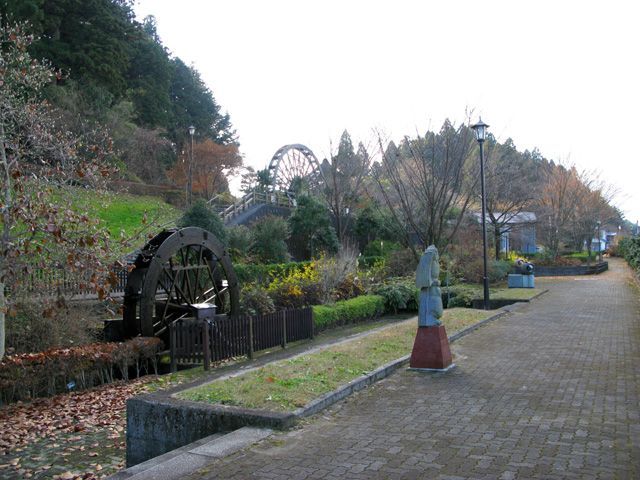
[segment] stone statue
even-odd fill
[[[439,320],[443,313],[443,308],[439,278],[439,257],[437,248],[431,244],[425,251],[419,262],[416,274],[416,284],[420,289],[418,323],[418,327],[433,326],[438,326],[442,324]]]

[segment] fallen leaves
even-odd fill
[[[127,383],[121,382],[102,386],[94,389],[55,396],[51,398],[35,400],[29,403],[20,402],[0,408],[0,430],[6,433],[0,439],[0,453],[7,454],[13,450],[27,445],[40,438],[57,438],[63,433],[76,433],[64,440],[68,442],[78,442],[84,437],[78,433],[107,429],[118,436],[124,431],[125,426],[124,413],[127,399],[137,394],[144,388],[144,384],[155,377],[144,377]],[[53,442],[52,447],[59,447],[58,442]]]
[[[118,382],[91,389],[33,401],[28,403],[21,402],[0,407],[0,429],[3,433],[0,439],[0,454],[10,458],[0,464],[0,472],[14,471],[10,478],[32,478],[50,470],[48,478],[64,480],[92,480],[105,477],[113,473],[113,464],[108,468],[100,459],[101,449],[111,448],[121,452],[122,460],[117,467],[121,469],[124,464],[124,443],[126,399],[143,392],[145,384],[156,379],[153,375],[127,382]],[[42,439],[50,439],[45,445],[47,449],[55,452],[56,464],[59,473],[61,465],[71,465],[70,458],[83,458],[82,471],[71,469],[51,476],[54,465],[41,463],[47,459],[39,452],[33,452],[32,446]],[[101,438],[108,438],[108,442],[95,442],[95,436],[98,431]],[[36,467],[26,468],[27,463]],[[87,463],[91,457],[94,463]]]

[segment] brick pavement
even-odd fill
[[[448,374],[427,375],[403,370],[303,424],[299,429],[279,434],[244,451],[212,463],[192,478],[248,479],[486,479],[640,479],[640,302],[626,282],[628,271],[620,261],[612,261],[611,270],[597,277],[537,280],[552,290],[530,305],[479,330],[452,345],[457,368]]]

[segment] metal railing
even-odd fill
[[[221,214],[223,221],[226,223],[251,207],[258,204],[268,204],[280,207],[288,208],[292,208],[296,207],[296,201],[292,194],[276,191],[278,192],[267,192],[269,193],[252,191],[246,194],[237,202],[223,210]]]
[[[88,296],[97,295],[95,289],[91,284],[90,273],[69,272],[63,267],[59,268],[42,269],[38,268],[33,270],[27,275],[23,275],[19,279],[16,286],[24,288],[30,293],[38,295],[49,295],[59,293],[72,296],[77,295]],[[125,267],[118,267],[114,266],[111,270],[116,279],[116,285],[111,285],[110,294],[120,294],[124,292],[126,286],[128,275],[128,269]]]

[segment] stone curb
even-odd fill
[[[215,434],[132,467],[110,476],[107,480],[170,480],[183,477],[207,465],[211,460],[226,457],[272,435],[272,430],[248,427],[244,427],[227,434]]]

